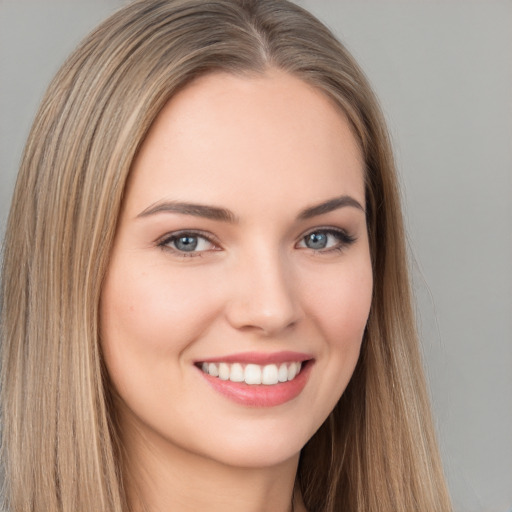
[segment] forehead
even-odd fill
[[[175,95],[162,110],[152,127],[133,165],[128,194],[129,201],[135,197],[140,208],[148,206],[141,203],[160,199],[168,195],[173,199],[225,203],[227,197],[252,197],[256,191],[264,192],[260,196],[261,205],[284,196],[297,198],[297,202],[315,202],[339,194],[351,194],[364,203],[363,161],[358,144],[344,115],[325,94],[299,79],[281,71],[269,70],[264,75],[250,76],[237,76],[225,73],[210,74],[200,78]]]

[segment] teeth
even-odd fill
[[[278,372],[278,378],[279,382],[286,382],[288,379],[288,369],[286,364],[284,363],[280,365]],[[204,372],[204,367],[203,370]]]
[[[219,372],[218,365],[214,363],[209,363],[208,366],[208,371],[209,375],[216,377],[220,376],[219,375]]]
[[[292,363],[288,369],[288,381],[289,381],[294,379],[297,373],[297,367],[296,363]]]
[[[279,382],[278,377],[278,369],[276,365],[267,365],[263,367],[262,376],[262,383],[266,385],[271,385],[276,384]]]
[[[233,381],[234,382],[243,382],[245,377],[244,374],[244,370],[241,364],[237,363],[236,363],[231,366],[231,368],[229,380]]]
[[[244,374],[244,380],[246,384],[251,384],[256,385],[262,383],[262,371],[260,366],[253,364],[248,364],[245,369]]]
[[[254,364],[248,364],[244,366],[240,363],[231,364],[222,362],[220,363],[205,363],[200,364],[202,371],[214,377],[218,377],[222,380],[229,380],[233,382],[244,382],[250,385],[257,385],[261,384],[268,385],[272,385],[293,380],[300,372],[302,364],[298,362],[283,363],[279,365],[271,364],[262,366]]]
[[[230,375],[230,371],[229,366],[225,363],[220,363],[219,366],[218,374],[220,379],[223,380],[228,380]]]

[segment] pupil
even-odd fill
[[[197,237],[186,236],[182,236],[184,237],[181,237],[175,241],[175,245],[177,249],[183,251],[187,251],[189,252],[195,250],[198,244],[198,240]]]
[[[327,235],[323,233],[312,233],[306,237],[306,244],[308,248],[317,249],[321,249],[326,247],[327,243]]]

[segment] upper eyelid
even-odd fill
[[[338,227],[330,226],[318,226],[320,227],[315,227],[308,230],[304,232],[298,237],[297,242],[303,239],[307,236],[313,233],[318,232],[326,233],[331,234],[337,234],[342,235],[348,237],[352,237],[351,233],[346,229]]]
[[[155,242],[159,245],[170,241],[178,238],[185,235],[188,235],[200,237],[215,245],[219,245],[218,239],[212,234],[201,230],[188,229],[179,230],[170,232],[158,238]]]
[[[346,232],[346,229],[338,227],[330,226],[317,226],[307,230],[304,232],[304,236],[311,233],[318,231],[325,232],[338,232],[342,233]]]

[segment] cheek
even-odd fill
[[[101,336],[103,352],[111,376],[114,381],[116,374],[135,372],[144,368],[157,368],[174,355],[178,358],[179,354],[204,331],[215,313],[215,308],[218,303],[212,293],[206,293],[202,277],[170,271],[163,266],[156,266],[144,272],[134,272],[124,266],[117,263],[108,274],[103,288],[100,313],[101,317]]]
[[[307,281],[315,283],[316,287],[309,287],[310,292],[305,301],[308,308],[306,313],[314,328],[313,337],[319,334],[322,341],[318,343],[317,372],[311,376],[315,385],[311,388],[314,392],[307,398],[317,405],[314,427],[317,428],[328,416],[344,392],[352,376],[360,354],[361,345],[372,301],[372,289],[373,281],[370,261],[363,256],[349,262],[328,268],[322,273],[316,273],[315,278]],[[311,273],[310,278],[315,277]]]
[[[363,261],[359,264],[350,267],[349,271],[334,273],[327,279],[321,280],[321,285],[317,287],[310,301],[310,314],[317,322],[330,346],[335,349],[359,350],[359,346],[365,329],[372,301],[372,272],[370,262]]]
[[[365,331],[372,300],[373,283],[370,259],[361,255],[337,269],[333,269],[330,276],[324,275],[320,280],[317,275],[315,292],[309,301],[309,317],[313,319],[324,341],[322,345],[320,361],[322,365],[322,381],[320,385],[324,391],[325,401],[323,412],[324,416],[328,415],[343,393],[351,378],[359,358],[362,340]]]

